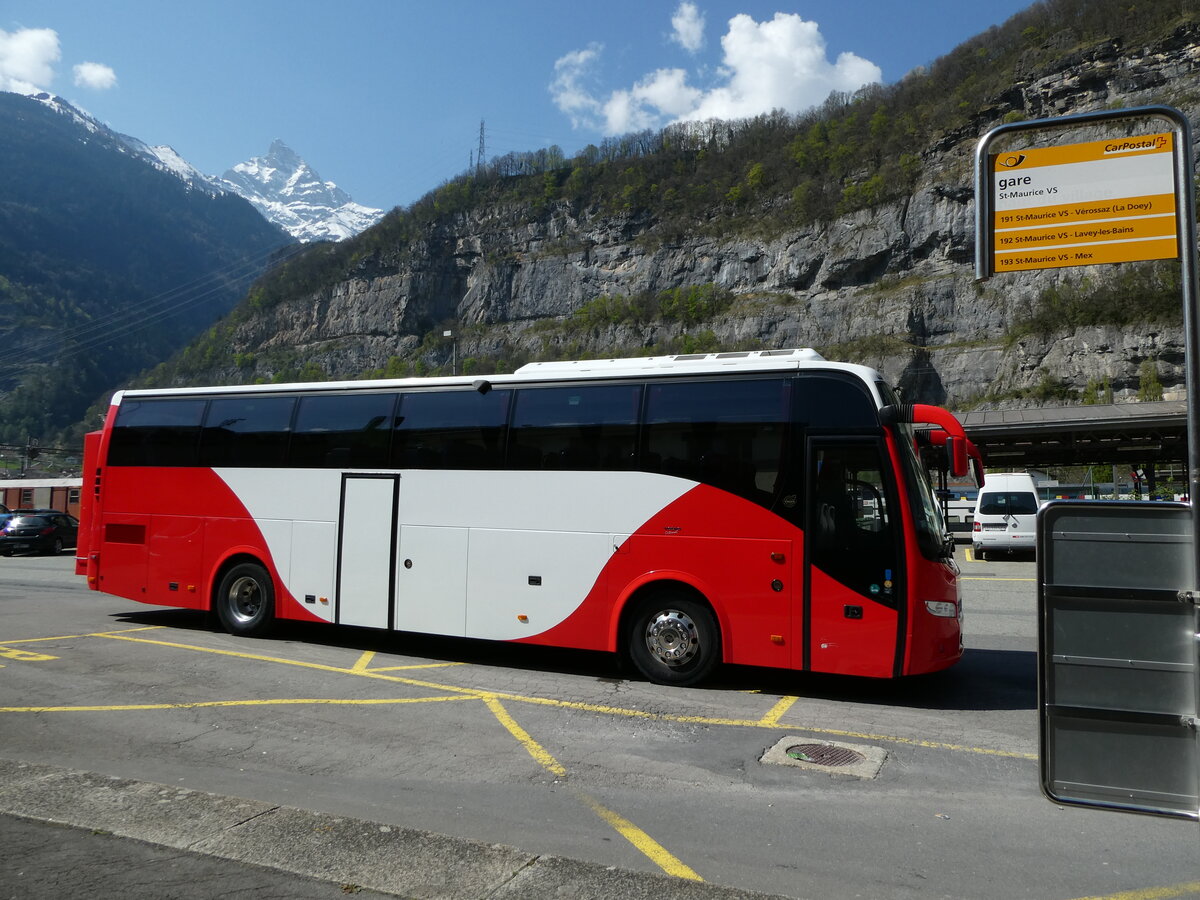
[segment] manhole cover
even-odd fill
[[[786,753],[789,758],[817,765],[835,767],[853,765],[865,760],[864,754],[842,746],[809,743],[791,746],[787,748]]]
[[[878,776],[887,755],[883,748],[860,744],[851,744],[835,741],[820,740],[794,735],[783,737],[765,751],[761,759],[761,763],[793,767],[818,772],[823,772],[832,777],[849,776],[866,779],[872,779]]]

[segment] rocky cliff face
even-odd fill
[[[1008,274],[978,286],[974,281],[973,154],[977,139],[1008,116],[1039,117],[1159,103],[1176,105],[1195,119],[1194,87],[1200,74],[1200,30],[1182,30],[1160,46],[1129,50],[1107,42],[1073,56],[1056,71],[1015,86],[960,133],[945,135],[924,154],[924,172],[916,191],[903,201],[769,238],[695,236],[669,243],[655,237],[651,220],[603,216],[597,210],[560,205],[532,223],[523,210],[492,208],[437,225],[419,243],[384,251],[361,263],[354,275],[329,289],[276,306],[239,325],[233,336],[245,368],[213,373],[214,378],[272,377],[279,351],[287,351],[335,376],[352,377],[423,346],[431,364],[449,364],[449,343],[427,339],[453,328],[458,360],[479,355],[534,359],[568,355],[607,355],[617,348],[680,346],[698,335],[721,349],[811,346],[832,357],[875,365],[911,399],[963,408],[979,405],[1020,405],[1038,402],[1036,387],[1049,385],[1067,399],[1082,392],[1090,381],[1108,381],[1118,400],[1136,396],[1142,364],[1151,359],[1169,396],[1183,385],[1183,337],[1179,326],[1127,329],[1094,326],[1014,339],[1014,328],[1049,284],[1105,277],[1099,268]],[[597,297],[711,284],[723,286],[737,297],[732,306],[701,326],[664,322],[570,328],[563,319]]]

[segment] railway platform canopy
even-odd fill
[[[973,443],[980,448],[988,469],[1016,470],[1080,465],[1187,464],[1187,400],[1168,400],[1117,404],[974,411],[955,413]]]

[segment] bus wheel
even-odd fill
[[[260,636],[266,634],[274,624],[274,591],[272,581],[267,571],[257,563],[241,563],[228,570],[222,579],[216,598],[216,611],[222,625],[229,633],[247,636]]]
[[[638,670],[652,682],[680,686],[694,685],[708,676],[721,658],[720,635],[714,615],[707,605],[698,601],[685,592],[677,589],[663,589],[656,592],[640,604],[631,619],[627,636],[627,646],[629,657]]]

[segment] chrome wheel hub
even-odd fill
[[[697,627],[695,623],[689,616],[677,610],[663,610],[651,618],[647,625],[645,637],[647,647],[653,657],[667,666],[676,667],[683,665],[692,660],[700,650]]]
[[[262,596],[260,588],[256,580],[249,577],[239,577],[231,586],[229,592],[229,608],[237,619],[245,621],[252,619],[257,615],[262,605]]]

